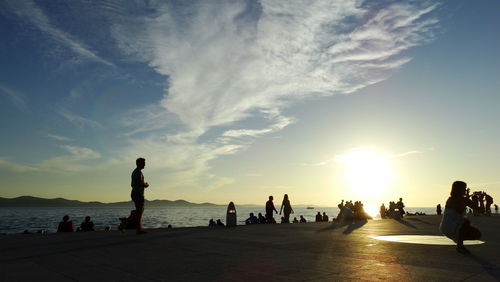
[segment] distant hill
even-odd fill
[[[133,203],[131,201],[108,203],[104,203],[95,201],[89,202],[85,202],[74,200],[70,200],[62,198],[47,199],[29,196],[22,196],[15,198],[4,198],[0,197],[0,207],[134,207]],[[167,200],[156,200],[150,201],[146,200],[145,207],[201,207],[218,206],[211,203],[200,203],[202,204],[193,203],[183,200],[177,200],[173,201]]]

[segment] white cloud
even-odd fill
[[[86,126],[96,128],[103,128],[103,125],[96,121],[82,117],[62,108],[58,113],[65,118],[70,122],[76,125],[81,128],[85,127]]]
[[[51,138],[58,141],[74,141],[73,139],[68,137],[52,134],[48,133],[50,134],[47,134],[47,137]]]
[[[433,37],[432,29],[438,21],[426,15],[436,9],[436,5],[413,4],[390,4],[376,10],[363,7],[359,1],[319,1],[311,2],[292,1],[280,2],[262,0],[259,13],[249,8],[258,4],[247,2],[222,2],[217,5],[204,1],[189,5],[190,12],[186,14],[173,10],[170,5],[159,5],[153,18],[134,18],[128,22],[123,19],[113,27],[113,33],[123,51],[147,62],[160,73],[169,76],[169,86],[161,103],[169,112],[174,113],[192,130],[202,134],[211,127],[229,124],[249,117],[254,110],[281,109],[295,100],[309,97],[348,93],[385,79],[390,73],[410,60],[406,57],[398,58],[401,53],[411,47],[428,42]],[[243,134],[261,134],[262,131],[239,131]]]
[[[74,160],[88,160],[97,159],[101,157],[99,153],[92,150],[88,148],[75,146],[64,145],[59,147],[69,152]]]
[[[26,100],[25,96],[18,92],[2,85],[0,83],[0,95],[2,95],[6,97],[11,103],[11,104],[19,110],[26,113],[30,111],[28,106]]]
[[[39,171],[39,168],[37,167],[25,165],[23,165],[0,158],[0,168],[2,168],[9,171],[21,173],[30,172],[35,172]]]
[[[15,14],[24,20],[31,23],[42,32],[58,43],[71,49],[75,53],[88,60],[101,63],[110,66],[114,66],[112,63],[104,59],[99,56],[87,46],[70,34],[55,26],[50,19],[45,13],[35,2],[28,0],[19,1],[15,0],[8,0],[5,2]]]
[[[433,29],[439,24],[431,14],[438,6],[424,3],[390,3],[373,7],[361,1],[339,1],[221,1],[216,4],[210,1],[186,2],[180,7],[162,2],[156,2],[138,15],[135,8],[131,10],[119,5],[113,9],[112,33],[124,55],[144,62],[169,79],[164,96],[158,105],[151,105],[140,115],[127,119],[128,136],[145,133],[146,138],[132,142],[123,152],[143,152],[164,168],[183,173],[184,180],[189,181],[209,169],[208,162],[222,155],[238,152],[248,146],[243,140],[279,131],[295,121],[283,115],[283,109],[297,101],[311,98],[352,92],[385,79],[392,73],[411,60],[403,51],[434,39]],[[269,124],[258,128],[248,126],[237,128],[238,122],[251,117],[263,117]],[[203,143],[198,138],[215,127],[231,127],[218,135],[213,143]],[[164,133],[150,133],[164,129]],[[330,160],[315,165],[326,165]]]

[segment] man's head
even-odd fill
[[[269,196],[269,200],[273,201],[271,200],[273,200],[273,196]]]
[[[140,158],[136,159],[136,164],[137,168],[142,169],[145,167],[145,159],[143,158]]]

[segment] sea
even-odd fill
[[[90,216],[95,225],[96,231],[103,231],[107,227],[116,230],[121,217],[127,217],[130,213],[131,208],[70,208],[66,207],[48,208],[0,208],[0,234],[11,234],[27,232],[37,232],[42,230],[48,233],[56,232],[58,224],[64,215],[68,215],[77,228],[86,216]],[[148,228],[165,228],[170,224],[173,228],[207,226],[210,219],[221,219],[225,224],[227,206],[212,206],[210,207],[182,207],[146,208],[143,217],[143,227]],[[290,215],[290,220],[301,215],[309,222],[314,222],[317,212],[325,212],[331,218],[336,217],[339,211],[338,207],[318,207],[294,206],[294,214]],[[256,216],[260,213],[265,214],[264,207],[256,206],[236,206],[238,225],[243,225],[252,211]],[[411,213],[419,212],[429,214],[436,214],[435,208],[423,207],[409,207],[404,209]],[[377,219],[377,208],[366,207],[366,211]],[[275,215],[275,219],[279,222],[279,215]]]

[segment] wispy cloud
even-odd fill
[[[294,101],[310,97],[348,93],[387,78],[390,73],[411,59],[399,56],[405,49],[431,41],[437,20],[427,15],[436,9],[436,5],[414,4],[388,4],[380,8],[365,7],[356,1],[317,1],[313,3],[296,1],[280,2],[269,1],[255,2],[232,2],[215,4],[208,2],[186,4],[190,13],[177,12],[169,5],[159,5],[153,16],[146,18],[133,17],[129,22],[124,18],[113,26],[113,33],[123,51],[147,62],[160,73],[168,76],[170,82],[164,98],[161,103],[168,111],[176,114],[184,124],[203,133],[211,127],[228,124],[249,117],[254,110],[276,108],[281,109]],[[244,134],[260,134],[261,131],[240,131]]]
[[[181,6],[158,1],[137,14],[137,7],[129,8],[124,5],[115,5],[108,11],[113,19],[111,33],[121,50],[126,56],[146,63],[168,79],[163,99],[156,105],[148,106],[145,116],[128,119],[129,136],[145,132],[164,131],[150,135],[142,142],[132,142],[125,151],[145,152],[172,169],[186,168],[186,180],[188,168],[199,173],[209,169],[208,162],[221,155],[239,152],[248,145],[242,140],[276,132],[293,123],[294,119],[283,114],[283,110],[297,101],[342,93],[346,94],[386,79],[396,70],[411,60],[403,52],[412,47],[427,43],[433,39],[438,22],[433,13],[438,6],[428,2],[396,3],[389,1],[384,5],[371,5],[366,1],[333,1],[221,1],[216,4],[205,1],[184,2]],[[228,129],[218,133],[215,142],[203,143],[198,137],[223,126]],[[268,122],[263,127],[239,126],[241,121],[254,117],[262,118]],[[171,159],[183,165],[170,167],[164,159]],[[315,165],[325,165],[333,160],[328,160]]]
[[[36,172],[40,170],[38,167],[33,166],[23,165],[4,159],[0,158],[0,168],[10,171],[15,172],[21,173],[30,172]]]
[[[24,95],[3,85],[0,84],[0,95],[4,96],[9,100],[11,104],[19,110],[25,113],[29,112],[30,110],[27,104],[27,101]]]
[[[35,27],[51,38],[51,39],[60,44],[67,47],[80,56],[88,60],[104,64],[110,66],[114,66],[112,63],[96,54],[91,48],[70,34],[62,30],[52,23],[49,17],[35,2],[29,0],[23,1],[7,0],[3,2],[9,7],[11,11],[24,20],[31,23]]]
[[[330,165],[334,163],[340,162],[344,162],[345,160],[350,158],[352,153],[361,152],[367,152],[374,157],[382,159],[396,159],[418,154],[422,154],[424,152],[417,150],[413,150],[400,153],[386,154],[380,154],[375,152],[377,151],[367,147],[361,147],[359,148],[355,148],[351,150],[346,154],[336,155],[314,163],[300,163],[300,165],[305,166],[325,166]]]
[[[67,142],[70,141],[74,141],[73,139],[68,137],[52,134],[48,133],[50,134],[47,134],[47,138],[48,137],[55,140],[59,141],[63,141]]]
[[[88,127],[99,128],[103,128],[104,126],[99,123],[99,122],[79,116],[65,109],[61,109],[58,113],[65,118],[70,122],[76,125],[81,128],[88,126]]]

